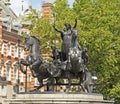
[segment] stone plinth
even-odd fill
[[[82,94],[76,93],[78,94],[72,93],[51,93],[53,94],[49,93],[44,93],[42,94],[20,94],[16,95],[16,98],[10,99],[6,99],[4,102],[4,104],[112,104],[115,102],[111,101],[103,100],[103,96],[100,94]]]

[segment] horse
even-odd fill
[[[43,60],[40,54],[40,43],[41,43],[39,39],[38,39],[34,36],[26,36],[25,38],[24,49],[25,51],[29,51],[29,53],[26,58],[26,60],[20,60],[19,62],[21,73],[22,71],[25,75],[27,72],[22,68],[21,64],[22,65],[29,67],[30,71],[31,69],[32,76],[37,78],[39,82],[39,86],[35,89],[34,89],[35,91],[40,89],[43,85],[43,79],[44,79],[48,78],[48,82],[50,85],[50,83],[52,84],[53,77],[51,80],[51,74],[52,74],[50,69],[54,70],[55,69],[53,64],[47,61]],[[49,90],[53,90],[52,86],[51,89],[47,89]]]
[[[85,92],[85,87],[83,86],[82,85],[84,77],[83,76],[85,75],[82,67],[81,51],[78,50],[78,47],[71,48],[69,52],[69,59],[63,62],[58,59],[57,61],[52,63],[42,59],[41,55],[40,54],[40,48],[41,50],[40,44],[41,42],[34,36],[26,36],[25,38],[24,49],[25,51],[29,51],[29,53],[26,58],[26,60],[20,60],[19,62],[21,73],[22,71],[25,75],[27,72],[20,66],[23,65],[29,67],[29,68],[31,71],[33,77],[37,77],[38,80],[40,85],[35,89],[33,90],[35,91],[39,90],[43,85],[43,79],[45,79],[47,78],[48,89],[49,91],[53,91],[54,89],[54,77],[57,81],[57,79],[62,78],[67,78],[68,80],[68,84],[66,90],[66,92],[68,92],[71,85],[71,78],[80,78],[80,84]],[[76,52],[78,56],[76,59]],[[77,68],[74,65],[75,65],[79,66]],[[71,62],[75,63],[73,64]],[[74,52],[75,54],[73,54]]]
[[[65,78],[66,76],[68,80],[68,84],[67,89],[68,91],[71,85],[71,79],[74,78],[79,78],[79,84],[82,88],[84,92],[88,92],[91,93],[92,91],[91,85],[93,85],[92,76],[90,72],[88,70],[86,66],[86,63],[84,62],[88,62],[84,60],[87,60],[87,57],[84,58],[84,56],[82,56],[87,54],[82,50],[80,45],[78,44],[77,37],[77,31],[78,30],[74,29],[70,31],[72,32],[71,33],[68,37],[69,41],[66,40],[65,42],[63,39],[64,43],[68,49],[65,49],[70,51],[64,51],[67,56],[67,59],[63,61],[65,62],[66,60],[66,70],[65,68],[63,72],[66,73],[65,76],[66,74]],[[60,74],[63,76],[59,76],[57,77],[62,77],[65,75]],[[55,62],[57,61],[55,60],[54,60]]]
[[[78,42],[77,39],[77,31],[76,29],[72,29],[74,30],[70,30],[72,31],[71,34],[72,38],[71,41],[70,45],[71,43],[71,48],[69,48],[68,59],[68,65],[71,66],[70,71],[71,72],[75,74],[75,76],[79,77],[80,78],[80,82],[79,82],[81,86],[85,93],[86,92],[90,93],[92,92],[94,83],[93,82],[92,75],[88,69],[87,67],[88,61],[87,49],[85,48],[81,49],[81,47]]]
[[[68,56],[69,54],[69,56],[68,60],[64,61],[61,61],[60,58],[61,53],[60,55],[59,50],[58,53],[55,53],[53,51],[53,64],[55,65],[57,70],[62,70],[59,73],[59,74],[54,74],[58,76],[55,76],[55,79],[57,80],[63,78],[64,78],[68,79],[68,83],[66,87],[66,92],[68,92],[70,88],[71,84],[71,79],[74,78],[79,78],[79,84],[84,92],[88,92],[90,93],[93,91],[89,88],[92,88],[89,86],[93,84],[92,81],[91,77],[92,77],[90,72],[88,70],[84,70],[87,69],[83,67],[85,67],[83,64],[84,61],[83,60],[81,55],[84,53],[81,51],[76,47],[72,48],[70,48],[69,52]],[[54,51],[57,52],[58,49],[54,46]],[[57,73],[57,71],[55,72]],[[57,58],[54,58],[55,57]]]

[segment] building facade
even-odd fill
[[[26,80],[26,75],[23,74],[19,69],[18,61],[22,59],[25,59],[26,55],[27,55],[25,51],[24,53],[23,45],[21,43],[22,39],[21,34],[22,29],[22,25],[19,21],[20,18],[16,16],[14,12],[13,12],[9,6],[9,1],[5,0],[1,0],[0,3],[0,77],[2,77],[5,81],[6,79],[7,84],[13,86],[18,86],[19,84],[19,91],[24,91],[26,86],[25,82]],[[34,79],[31,75],[30,70],[28,70],[27,75],[27,89],[33,89],[35,85],[34,80]]]

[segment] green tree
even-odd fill
[[[81,22],[81,24],[78,29],[79,29],[79,40],[82,45],[88,48],[89,58],[89,69],[94,70],[96,70],[98,78],[99,78],[98,85],[99,83],[98,90],[104,94],[104,96],[110,96],[112,95],[117,98],[120,96],[114,96],[119,90],[117,86],[119,86],[120,80],[119,82],[120,73],[119,75],[120,70],[120,66],[119,61],[120,63],[119,52],[120,46],[119,42],[120,36],[119,38],[120,32],[120,20],[119,16],[120,12],[120,6],[118,0],[92,0],[94,1],[88,0],[75,0],[73,8],[76,13],[78,18]],[[115,93],[115,87],[117,91]],[[115,74],[118,73],[117,75]]]

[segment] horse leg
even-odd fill
[[[66,92],[70,92],[69,91],[71,84],[71,79],[70,72],[68,70],[66,74],[67,74],[68,81],[68,85],[66,85]]]
[[[20,60],[19,63],[24,65],[25,66],[29,66],[28,62],[24,60]]]
[[[87,83],[85,87],[86,87],[88,93],[92,93],[93,87],[92,75],[91,74],[89,71],[85,71],[86,77],[86,83]]]
[[[59,78],[56,77],[55,79],[56,81],[56,85],[60,83],[58,83]]]
[[[41,63],[40,60],[35,61],[34,63],[30,65],[31,72],[33,77],[37,77],[39,74],[35,72],[35,69],[39,67],[40,63]]]
[[[39,76],[37,77],[39,84],[39,86],[32,91],[38,91],[42,86],[43,88],[43,78]]]
[[[30,68],[31,72],[33,77],[37,77],[38,75],[37,73],[37,76],[34,70]]]
[[[25,66],[29,66],[30,65],[26,62],[28,61],[22,60],[21,59],[18,63],[20,67],[20,71],[25,74],[26,74],[26,72],[21,65],[21,64]]]
[[[54,91],[54,78],[52,77],[50,78],[48,78],[47,83],[47,91]]]
[[[80,77],[79,83],[81,87],[84,92],[88,92],[87,91],[85,88],[85,73],[83,71],[79,73],[79,79]]]

